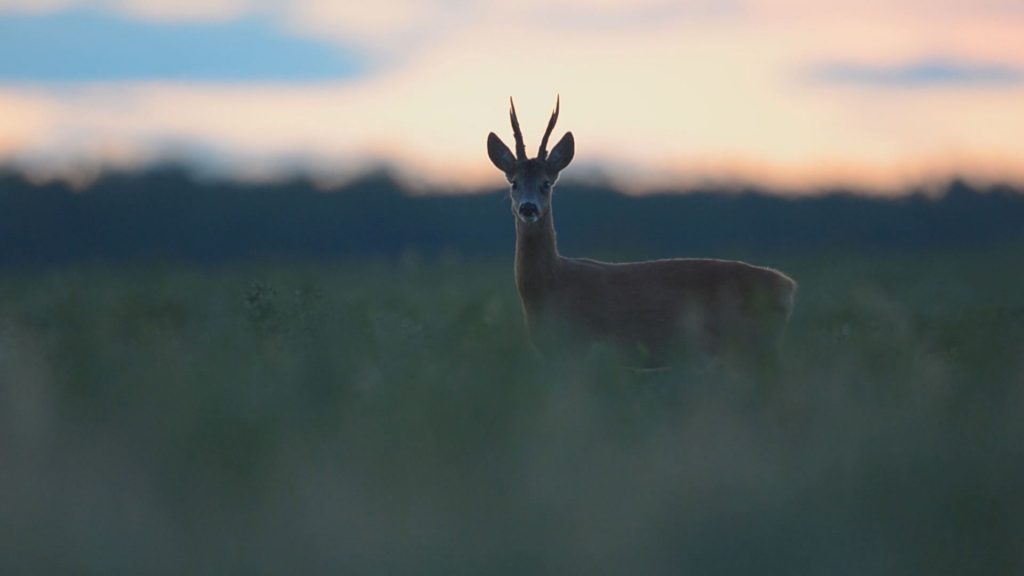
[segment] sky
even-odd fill
[[[955,174],[979,178],[1024,181],[1024,6],[1020,0],[524,0],[510,2],[439,0],[0,0],[0,163],[18,166],[39,177],[85,178],[103,168],[132,168],[167,159],[185,162],[209,173],[259,179],[304,172],[329,181],[390,165],[410,184],[454,191],[503,183],[485,156],[486,135],[493,130],[511,144],[507,99],[514,96],[529,150],[535,150],[557,94],[561,97],[561,115],[554,139],[571,129],[576,139],[576,158],[565,177],[609,179],[634,190],[712,180],[750,182],[795,189],[847,185],[884,191]]]

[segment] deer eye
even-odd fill
[[[511,188],[514,190],[518,190],[519,186],[518,182],[517,181],[513,181],[511,184]]]
[[[541,191],[546,193],[550,188],[550,182],[544,181],[541,185]]]

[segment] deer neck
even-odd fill
[[[518,291],[525,304],[529,306],[534,304],[539,305],[555,280],[556,269],[560,259],[558,254],[552,213],[550,209],[540,221],[528,224],[516,218],[516,237],[515,272]]]

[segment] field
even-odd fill
[[[599,349],[585,361],[560,360],[556,349],[541,359],[527,346],[509,261],[473,262],[444,258],[317,264],[67,266],[7,271],[0,281],[0,572],[100,574],[532,574],[1007,574],[1024,572],[1024,271],[1017,249],[999,253],[922,251],[902,254],[839,253],[771,260],[801,285],[780,368],[768,374],[719,368],[639,374],[620,368]]]

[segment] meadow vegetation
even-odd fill
[[[768,259],[801,283],[781,365],[769,373],[719,367],[640,373],[622,369],[600,349],[583,361],[536,355],[526,340],[509,260],[462,261],[454,257],[303,264],[60,266],[10,271],[0,279],[0,573],[157,574],[402,573],[437,574],[612,573],[1006,574],[1024,571],[1024,418],[1024,271],[1017,250],[977,252],[845,253]]]

